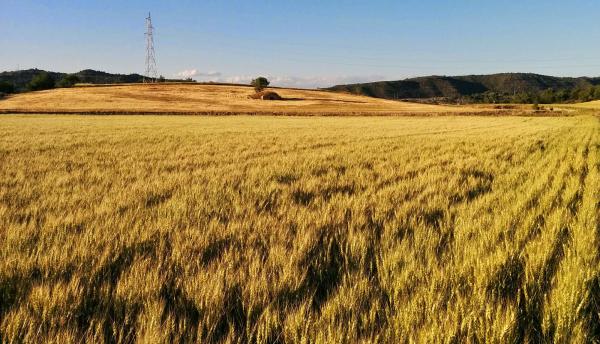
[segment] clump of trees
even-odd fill
[[[27,85],[27,89],[31,91],[35,91],[51,89],[55,87],[55,80],[51,75],[46,72],[42,72],[34,77]]]
[[[15,86],[11,83],[4,81],[0,81],[0,93],[10,94],[15,92]]]
[[[268,87],[268,85],[271,83],[264,77],[256,77],[258,78],[252,80],[251,83],[257,93]]]
[[[26,85],[26,89],[30,91],[35,91],[51,89],[56,88],[54,87],[67,88],[72,87],[81,81],[77,75],[73,74],[69,74],[65,76],[58,82],[47,72],[42,72],[33,77],[33,79]]]
[[[66,76],[61,80],[59,81],[58,86],[58,87],[69,88],[67,87],[72,87],[76,84],[80,82],[80,80],[78,76],[73,74],[70,74]]]

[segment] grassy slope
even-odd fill
[[[474,341],[487,342],[591,341],[600,335],[598,301],[600,286],[599,252],[600,122],[596,117],[544,118],[496,117],[391,118],[155,117],[3,116],[0,125],[0,342],[132,341],[151,342],[238,340],[264,342],[406,342]]]
[[[185,113],[218,113],[311,114],[386,114],[478,112],[486,110],[481,107],[474,108],[468,107],[428,105],[414,103],[390,101],[360,96],[321,91],[286,89],[275,89],[284,97],[293,99],[282,101],[264,101],[248,99],[247,96],[253,93],[252,88],[239,86],[196,85],[184,84],[158,84],[148,85],[138,84],[134,85],[95,87],[83,87],[35,92],[16,95],[0,101],[0,111],[5,112],[79,112],[105,112],[126,113],[130,112]]]
[[[558,105],[560,104],[555,105],[558,107],[561,106],[570,108],[588,110],[600,110],[600,101],[596,100],[598,101],[592,101],[580,103],[572,104],[564,105],[566,104]]]

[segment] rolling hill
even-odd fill
[[[0,113],[67,113],[100,114],[203,114],[211,115],[240,114],[318,115],[403,114],[479,113],[486,111],[499,111],[490,107],[477,106],[435,105],[380,99],[369,97],[325,91],[277,88],[276,92],[285,99],[278,101],[268,101],[249,99],[250,95],[254,94],[254,90],[251,86],[229,85],[216,85],[192,83],[156,83],[154,84],[137,84],[82,86],[70,88],[61,88],[43,91],[29,92],[11,95],[0,101]]]
[[[488,92],[494,92],[502,94],[535,93],[550,89],[559,90],[570,90],[600,85],[600,78],[581,77],[577,78],[548,76],[528,73],[500,73],[502,74],[457,76],[435,76],[421,77],[395,81],[386,81],[332,86],[329,90],[338,91],[380,98],[393,99],[440,98],[449,98],[453,99],[481,94]]]

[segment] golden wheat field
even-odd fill
[[[117,343],[223,342],[232,343],[299,343],[592,342],[600,340],[600,125],[599,117],[330,117],[76,116],[8,115],[0,118],[0,343],[55,343],[76,342]]]

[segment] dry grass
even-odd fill
[[[177,84],[131,84],[133,85],[82,87],[33,92],[12,96],[0,102],[0,112],[38,112],[69,113],[73,112],[86,113],[187,113],[214,114],[237,114],[242,113],[257,114],[406,114],[475,112],[494,111],[490,108],[480,107],[450,106],[432,105],[393,101],[353,95],[311,90],[285,89],[276,89],[277,93],[288,100],[280,101],[264,101],[247,98],[254,93],[252,87],[212,85]]]
[[[3,116],[0,129],[0,342],[127,342],[156,343],[179,342],[337,343],[376,342],[592,342],[600,339],[600,202],[600,121],[595,117],[531,118],[523,117],[352,118],[306,117]]]
[[[558,104],[554,105],[555,107],[560,108],[572,109],[581,110],[600,110],[600,100],[594,100],[596,101],[582,102],[584,103],[566,104]]]

